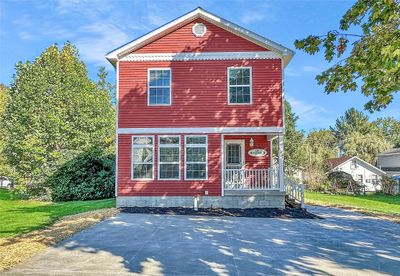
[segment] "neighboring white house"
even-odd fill
[[[396,149],[391,149],[383,152],[377,155],[377,167],[384,171],[385,171],[388,176],[400,176],[400,148],[394,148]]]
[[[381,176],[385,174],[385,172],[369,163],[361,159],[356,156],[352,157],[345,156],[337,158],[329,159],[328,162],[331,167],[331,172],[336,171],[342,171],[352,175],[353,179],[359,183],[365,186],[365,191],[375,191],[380,190],[380,182]]]

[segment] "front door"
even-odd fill
[[[244,166],[245,162],[244,153],[244,147],[245,145],[244,140],[226,140],[225,143],[225,168],[228,169],[240,169]]]

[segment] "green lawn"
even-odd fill
[[[36,229],[43,228],[58,219],[65,216],[98,209],[115,207],[115,199],[110,199],[87,201],[76,201],[55,203],[47,202],[24,200],[19,200],[13,199],[11,193],[5,189],[0,189],[0,238],[12,237],[19,234],[26,233]]]
[[[400,195],[393,196],[376,194],[364,195],[357,196],[347,195],[332,195],[306,191],[305,196],[305,202],[328,206],[339,205],[343,206],[356,208],[371,212],[375,212],[396,215],[400,215]]]

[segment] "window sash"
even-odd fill
[[[228,75],[227,79],[228,87],[228,104],[239,104],[237,105],[244,104],[252,104],[252,68],[250,67],[228,67]],[[230,83],[231,75],[235,69],[236,70],[238,69],[249,70],[249,83],[247,84],[232,84]],[[249,97],[248,96],[245,97],[245,93],[243,89],[242,90],[239,98],[239,94],[236,90],[235,94],[236,92],[236,101],[232,101],[231,102],[232,97],[231,88],[249,88]],[[243,100],[243,102],[238,102],[237,100],[240,98],[244,99]],[[248,97],[249,99],[248,101],[244,101],[245,98],[247,98]]]
[[[208,137],[204,135],[192,135],[188,136],[185,136],[185,160],[184,158],[185,164],[185,180],[207,180],[208,178]],[[205,150],[205,161],[188,161],[188,149],[190,148],[204,148]],[[202,178],[193,178],[188,176],[188,166],[186,165],[197,165],[195,164],[204,165],[205,169],[204,172],[206,177]],[[188,139],[186,139],[191,137],[205,137],[205,143],[201,144],[192,144],[188,143]]]
[[[131,141],[131,179],[134,180],[153,180],[154,178],[154,137],[152,136],[132,136]],[[134,161],[134,149],[151,149],[151,161]],[[143,165],[151,165],[151,177],[135,177],[135,168],[136,168]],[[143,141],[143,137],[144,138],[149,141],[152,141],[149,143],[138,143],[134,143],[138,141]]]
[[[180,180],[181,178],[181,137],[179,136],[174,136],[168,135],[170,136],[159,136],[158,139],[158,179],[161,180]],[[177,157],[178,155],[178,161],[161,161],[161,149],[163,149],[164,148],[174,148],[178,149]],[[162,178],[161,167],[167,168],[169,166],[161,166],[164,165],[178,165],[178,177],[172,178]],[[178,138],[178,143],[166,144],[168,143],[161,143],[163,138]]]
[[[171,68],[149,68],[148,70],[148,74],[147,78],[148,78],[147,82],[148,90],[147,88],[148,105],[150,106],[167,105],[171,105],[172,99],[171,87],[172,81],[172,73]],[[152,85],[151,82],[151,73],[156,71],[169,71],[169,85]],[[153,89],[168,89],[168,100],[165,104],[164,99],[164,92],[161,92],[162,96],[160,97],[157,97],[157,92],[153,92],[155,93],[153,97],[151,97],[151,90]],[[157,98],[160,98],[162,102],[157,102]],[[155,101],[153,104],[151,101],[153,98]],[[163,78],[163,76],[160,77]]]

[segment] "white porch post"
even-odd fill
[[[279,183],[280,191],[285,191],[284,182],[284,158],[283,153],[284,149],[283,144],[283,136],[279,136],[278,139],[278,152],[279,170],[278,174],[279,176]]]

